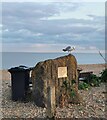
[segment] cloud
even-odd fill
[[[33,2],[37,3],[40,2],[38,3],[43,2],[53,2],[51,3],[55,2],[55,3],[59,1],[57,0],[38,0],[40,1],[36,0],[19,0],[21,1],[17,0],[4,0],[4,2]],[[69,0],[60,0],[59,2],[61,3],[70,2],[68,3],[75,2],[73,3],[80,2],[78,3],[87,2],[85,3],[89,2],[87,3],[92,2],[90,3],[94,2],[93,3],[97,2],[101,2],[99,3],[104,2],[105,4],[106,0],[80,0],[82,1],[78,0],[71,0],[73,1]]]
[[[89,19],[81,18],[82,19],[78,18],[57,19],[51,18],[54,16],[60,16],[64,12],[69,12],[71,11],[70,15],[72,15],[72,11],[73,12],[77,11],[79,7],[81,7],[82,6],[76,3],[71,4],[67,3],[53,3],[55,4],[49,3],[3,3],[3,25],[2,29],[3,37],[3,43],[17,43],[24,44],[24,43],[28,44],[33,43],[31,44],[42,45],[48,45],[49,51],[52,47],[51,43],[52,45],[60,44],[69,45],[67,44],[74,45],[80,45],[80,47],[89,46],[95,46],[99,48],[103,48],[104,44],[104,35],[105,31],[104,24],[104,16],[98,16],[91,14],[89,14],[85,15],[89,17]],[[56,46],[55,49],[57,49]]]
[[[58,3],[56,4],[59,9],[60,13],[65,12],[73,11],[71,12],[78,10],[79,6],[80,8],[81,3],[74,3],[76,2],[72,3],[74,2],[70,3],[72,2],[66,2],[60,3],[56,2]]]
[[[16,26],[12,25],[5,27],[4,31],[3,32],[3,41],[6,42],[19,42],[17,41],[24,43],[24,42],[29,43],[59,43],[70,44],[73,42],[77,43],[78,45],[78,41],[80,43],[82,43],[82,41],[87,41],[87,44],[90,40],[92,43],[92,40],[97,41],[102,41],[103,38],[104,40],[104,34],[101,33],[104,33],[104,25],[102,28],[101,25],[97,25],[97,23],[94,23],[89,20],[83,20],[84,21],[83,23],[81,22],[82,20],[73,19],[68,19],[70,20],[47,20],[37,21],[32,24],[33,23],[24,23],[23,22],[24,26],[23,25],[19,23],[18,26],[16,23]],[[7,29],[8,27],[8,31],[6,31]]]
[[[50,53],[48,52],[53,53],[58,52],[62,53],[61,52],[63,53],[62,49],[69,45],[70,44],[35,44],[29,43],[31,44],[24,43],[15,44],[17,43],[9,43],[11,44],[4,43],[2,47],[3,47],[3,51],[6,52],[6,51],[11,52],[35,52],[46,53]],[[73,45],[72,43],[72,47],[75,47],[75,51],[72,52],[77,53],[85,53],[89,52],[93,53],[97,52],[98,54],[98,50],[100,49],[98,49],[94,46],[87,46],[89,47],[84,46],[84,48],[82,45],[82,47],[79,45]]]
[[[3,17],[12,20],[10,19],[17,20],[32,19],[32,18],[34,19],[38,19],[46,17],[52,16],[59,13],[58,9],[54,5],[50,4],[40,3],[42,4],[38,3],[3,3]]]

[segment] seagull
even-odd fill
[[[70,52],[76,49],[75,48],[75,47],[70,48],[72,47],[70,46],[69,46],[64,49],[63,50],[65,53],[66,51]]]

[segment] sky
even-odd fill
[[[2,30],[2,36],[1,41],[2,47],[4,52],[62,52],[62,49],[68,46],[74,46],[75,48],[75,52],[79,52],[86,53],[90,52],[94,53],[100,51],[104,52],[105,48],[105,3],[103,2],[61,2],[28,2],[20,2],[22,3],[14,2],[6,2],[2,3],[2,21],[0,25],[0,33]]]

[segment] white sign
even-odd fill
[[[58,67],[58,78],[62,78],[67,77],[67,67]]]

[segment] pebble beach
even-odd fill
[[[97,118],[102,118],[106,119],[107,118],[106,114],[107,114],[106,108],[107,104],[106,94],[107,96],[106,85],[103,83],[101,83],[100,87],[92,87],[88,90],[79,90],[80,96],[82,96],[84,102],[80,104],[70,104],[66,107],[62,108],[57,107],[56,109],[56,113],[55,118],[92,118],[90,117]],[[11,78],[10,74],[7,70],[4,70],[0,71],[0,76],[2,76],[0,79],[2,82],[2,90],[0,94],[2,94],[2,96],[0,96],[1,103],[1,107],[0,110],[2,113],[2,117],[5,118],[46,118],[46,108],[43,108],[36,106],[33,100],[25,102],[17,101],[18,102],[13,102],[11,99]],[[82,71],[93,71],[93,73],[99,76],[101,72],[101,71],[105,69],[105,64],[92,64],[88,65],[78,65],[78,67],[82,68]]]

